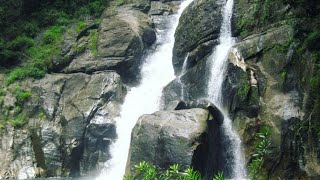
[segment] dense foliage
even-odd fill
[[[173,180],[171,179],[180,180],[203,180],[199,172],[196,171],[191,168],[184,169],[186,170],[182,172],[180,170],[180,166],[177,164],[172,165],[166,170],[160,170],[158,169],[153,165],[144,161],[143,161],[136,165],[135,166],[135,170],[134,175],[129,175],[124,178],[126,180]],[[221,172],[214,176],[213,180],[224,180],[224,176],[222,172]]]
[[[52,59],[61,53],[60,46],[63,40],[62,35],[69,29],[71,24],[76,24],[75,28],[79,31],[86,26],[85,21],[97,19],[108,4],[108,0],[79,0],[75,1],[63,0],[9,0],[1,3],[0,8],[0,70],[10,73],[5,84],[10,84],[16,80],[20,80],[29,77],[41,77],[46,73],[52,69]]]
[[[266,156],[270,154],[271,150],[270,151],[271,141],[271,131],[270,127],[266,126],[265,126],[260,129],[260,130],[256,135],[256,145],[254,155],[253,153],[252,158],[248,166],[249,174],[250,179],[265,179],[265,177],[263,177],[263,173],[261,172],[263,164],[266,158]]]

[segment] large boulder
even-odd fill
[[[191,164],[193,152],[200,143],[200,135],[207,130],[207,121],[209,117],[208,111],[201,109],[192,109],[190,110],[185,110],[166,112],[157,112],[151,115],[143,115],[138,121],[132,132],[132,144],[130,150],[131,157],[130,159],[131,167],[143,160],[157,165],[157,166],[165,168],[175,163],[179,164],[184,168]]]
[[[152,27],[152,23],[150,18],[145,14],[140,11],[136,10],[129,6],[124,6],[117,9],[115,13],[109,14],[111,13],[107,10],[104,12],[102,21],[100,25],[98,40],[97,44],[98,48],[98,52],[102,60],[107,62],[111,60],[116,60],[120,61],[120,65],[118,69],[119,74],[125,79],[129,79],[137,76],[139,69],[138,69],[142,61],[141,60],[145,48],[151,45],[156,39],[156,35]]]
[[[207,178],[212,178],[213,174],[223,169],[226,163],[224,157],[224,148],[222,141],[222,133],[220,128],[223,118],[218,110],[213,114],[209,113],[209,110],[198,108],[194,108],[192,109],[188,109],[172,111],[159,111],[149,115],[144,115],[140,117],[132,132],[129,160],[131,170],[133,169],[135,164],[137,164],[141,161],[145,161],[153,164],[162,169],[167,168],[173,164],[180,164],[182,169],[191,166],[202,173],[201,174]]]
[[[180,74],[182,69],[183,63],[187,56],[187,68],[193,67],[196,63],[202,59],[207,55],[210,54],[214,46],[218,43],[218,39],[220,31],[221,22],[222,22],[221,8],[225,2],[221,0],[199,0],[195,1],[188,6],[180,17],[179,24],[176,30],[175,37],[175,42],[173,52],[173,64],[176,75]]]
[[[136,8],[134,3],[118,7],[108,7],[103,13],[101,17],[101,23],[89,25],[80,32],[69,35],[70,33],[65,35],[65,45],[63,57],[59,66],[65,66],[62,71],[66,73],[84,72],[89,73],[106,70],[116,70],[121,76],[122,80],[126,83],[135,83],[139,77],[139,68],[142,62],[142,56],[145,50],[155,42],[156,36],[151,18],[146,14]]]

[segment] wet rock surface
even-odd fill
[[[193,67],[199,61],[203,59],[206,55],[210,54],[214,45],[218,44],[217,40],[219,36],[221,23],[222,21],[221,8],[225,1],[215,0],[200,0],[198,1],[194,1],[190,6],[186,8],[181,17],[175,35],[175,42],[173,52],[173,65],[176,75],[179,75],[181,72],[183,63],[188,53],[190,53],[188,59],[188,68]]]
[[[191,108],[198,105],[204,107],[209,105],[207,101],[204,103],[191,103],[184,108],[190,107],[190,109],[177,110],[173,111],[159,111],[149,115],[144,115],[140,117],[132,132],[129,160],[131,170],[135,167],[133,166],[143,160],[150,163],[155,164],[160,168],[167,168],[171,165],[176,163],[180,164],[182,169],[191,166],[200,171],[203,176],[207,178],[212,178],[213,174],[224,168],[224,146],[222,143],[221,139],[223,135],[220,128],[223,118],[219,113],[219,111],[211,111],[214,106],[209,106],[208,109],[195,108]]]
[[[25,104],[24,111],[32,113],[28,124],[21,130],[12,128],[8,125],[2,133],[2,155],[6,156],[7,162],[15,162],[19,164],[5,164],[1,167],[4,177],[33,178],[37,176],[73,176],[88,175],[97,169],[98,162],[103,162],[110,158],[107,148],[111,141],[116,138],[114,122],[114,118],[119,114],[118,108],[123,99],[125,93],[125,89],[118,74],[114,72],[98,72],[92,75],[80,73],[72,74],[58,74],[48,75],[42,79],[24,85],[32,90],[33,98]]]

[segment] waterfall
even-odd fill
[[[183,11],[193,0],[187,0],[181,3],[180,8],[177,14],[169,16],[168,28],[165,31],[159,30],[157,36],[157,43],[158,45],[153,53],[148,56],[142,66],[141,72],[142,76],[141,84],[137,87],[133,87],[128,93],[121,108],[120,117],[116,119],[116,130],[118,137],[116,141],[111,145],[110,149],[111,159],[106,162],[104,170],[97,179],[100,180],[118,180],[122,179],[125,172],[131,137],[131,131],[139,117],[144,114],[149,114],[159,110],[159,103],[163,87],[175,78],[172,65],[172,51],[174,44],[174,36],[175,30],[178,25],[179,19]]]
[[[184,102],[185,98],[185,87],[183,83],[181,82],[181,78],[185,73],[187,69],[187,62],[189,55],[189,53],[187,53],[187,55],[184,60],[181,72],[178,78],[178,82],[180,83],[181,87],[181,100],[183,100]]]
[[[233,128],[231,119],[228,117],[228,113],[223,110],[222,92],[222,84],[223,82],[230,48],[235,44],[235,42],[231,34],[231,20],[233,9],[233,0],[228,0],[225,5],[223,9],[223,19],[220,31],[220,35],[219,40],[220,44],[213,49],[213,54],[208,58],[211,59],[211,75],[209,81],[208,94],[208,98],[221,110],[224,115],[223,129],[226,136],[230,152],[232,155],[232,159],[227,160],[231,167],[232,171],[231,179],[243,179],[246,177],[245,162],[241,148],[241,139]]]

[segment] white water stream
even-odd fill
[[[185,99],[185,85],[181,82],[181,78],[186,72],[187,66],[187,62],[189,55],[189,53],[187,53],[187,55],[184,60],[181,72],[178,78],[178,82],[180,83],[181,87],[181,100],[184,101]]]
[[[232,172],[231,179],[245,179],[246,177],[245,160],[241,148],[241,139],[233,128],[231,119],[228,117],[228,113],[223,110],[222,92],[222,85],[224,78],[230,48],[236,43],[232,37],[231,32],[231,19],[233,11],[233,0],[228,0],[225,5],[223,11],[223,18],[222,25],[220,31],[220,36],[219,38],[220,44],[214,48],[213,54],[209,57],[211,60],[211,76],[209,81],[208,94],[210,100],[223,112],[224,118],[223,127],[225,134],[229,140],[228,150],[230,150],[232,154],[233,158],[233,162],[229,162],[231,165]],[[230,159],[227,160],[230,161]]]
[[[127,160],[131,137],[131,131],[139,117],[144,114],[149,114],[159,110],[159,104],[163,87],[167,85],[172,80],[175,78],[172,64],[172,52],[174,44],[174,34],[179,21],[179,19],[183,11],[193,0],[185,0],[180,6],[178,13],[170,17],[169,27],[166,32],[159,32],[157,39],[157,43],[162,42],[157,47],[154,53],[150,54],[143,65],[141,70],[142,78],[141,84],[137,87],[133,87],[128,93],[122,106],[120,116],[116,121],[116,131],[119,138],[110,146],[110,151],[112,158],[105,164],[106,168],[96,180],[118,180],[123,179],[123,174],[124,176]]]

